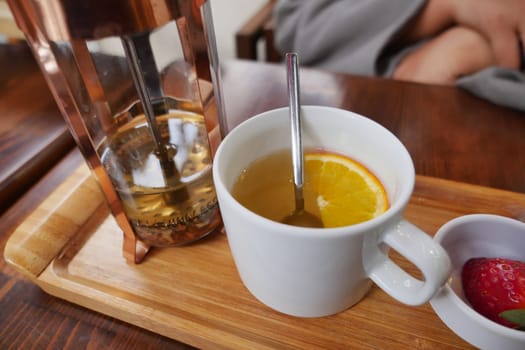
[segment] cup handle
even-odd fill
[[[448,255],[439,243],[435,242],[431,237],[414,225],[402,218],[397,224],[390,227],[379,236],[379,241],[365,243],[364,267],[370,279],[391,296],[403,303],[410,305],[420,305],[426,303],[446,281],[450,273],[451,265]],[[414,278],[402,269],[390,259],[382,243],[388,245],[414,264],[423,273],[424,281]]]

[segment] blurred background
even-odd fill
[[[261,6],[267,2],[267,0],[211,0],[213,14],[219,54],[221,59],[228,59],[236,56],[235,39],[235,33]],[[13,21],[8,7],[5,0],[0,0],[0,42],[5,42],[13,38],[19,37],[20,35]]]

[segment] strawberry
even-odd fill
[[[463,289],[466,298],[475,310],[486,317],[498,323],[508,327],[525,330],[525,323],[523,323],[525,316],[525,262],[521,261],[501,258],[472,258],[465,263],[462,270],[462,281]]]

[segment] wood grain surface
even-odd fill
[[[303,319],[280,314],[258,302],[244,287],[236,271],[225,234],[219,232],[195,244],[179,248],[154,250],[140,265],[128,264],[122,256],[122,234],[109,212],[87,167],[83,165],[78,169],[28,217],[7,242],[5,253],[6,261],[32,280],[48,293],[135,325],[200,348],[261,349],[278,349],[316,348],[341,349],[350,347],[357,349],[472,348],[448,329],[435,314],[428,304],[418,307],[410,307],[397,302],[375,286],[360,303],[346,311],[330,317]],[[406,212],[406,218],[433,236],[440,226],[452,218],[469,213],[492,213],[525,220],[525,195],[427,177],[417,176],[416,188]],[[415,273],[413,266],[394,254],[395,259],[409,272]],[[80,215],[74,203],[88,203],[91,209]]]
[[[21,42],[15,45],[0,44],[0,157],[1,161],[0,172],[0,214],[6,209],[56,163],[68,153],[74,146],[74,142],[61,115],[48,89],[44,79],[25,42]]]
[[[52,350],[65,349],[75,350],[82,349],[120,349],[124,350],[131,349],[151,350],[164,349],[182,350],[193,349],[193,347],[101,313],[55,297],[47,293],[35,283],[6,263],[3,254],[6,243],[17,226],[23,223],[28,216],[70,176],[72,171],[85,164],[78,150],[73,150],[48,173],[44,176],[21,198],[0,217],[0,250],[2,254],[0,261],[0,349],[12,350],[29,349],[37,350],[46,349]]]

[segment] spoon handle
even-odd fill
[[[296,210],[304,210],[304,205],[303,191],[304,181],[303,158],[303,153],[301,133],[301,127],[299,91],[298,57],[296,53],[287,53],[286,56],[289,108],[291,127],[291,141],[293,173],[293,177],[295,193]]]

